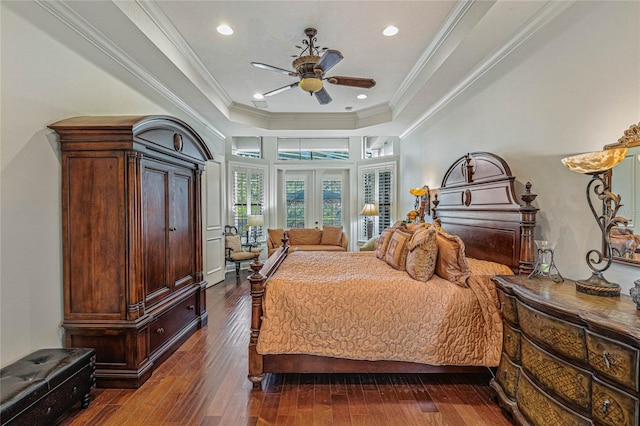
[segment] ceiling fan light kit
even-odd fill
[[[315,96],[320,104],[328,104],[333,100],[323,86],[323,79],[332,84],[371,89],[376,83],[372,78],[348,77],[325,77],[325,73],[342,60],[343,56],[339,51],[325,48],[321,48],[315,45],[317,30],[313,28],[306,28],[305,33],[308,39],[301,41],[307,48],[298,47],[302,49],[301,54],[291,63],[295,72],[262,63],[251,62],[256,67],[299,78],[299,81],[265,93],[262,96],[272,96],[298,86],[303,90]],[[320,56],[321,49],[324,53]]]

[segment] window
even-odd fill
[[[377,157],[392,156],[394,143],[398,138],[396,137],[369,136],[363,138],[363,147],[362,151],[364,159],[377,158]]]
[[[278,160],[349,160],[349,138],[278,138]]]
[[[248,215],[253,215],[264,214],[264,207],[265,203],[264,196],[264,170],[244,168],[240,166],[232,166],[232,178],[233,182],[232,193],[232,224],[237,227],[239,233],[244,233],[246,230]],[[263,232],[263,227],[261,226],[256,228],[256,233],[258,241],[262,240]]]
[[[322,226],[342,226],[342,179],[326,178],[322,180]]]
[[[261,158],[262,156],[261,149],[262,145],[262,141],[260,137],[232,137],[232,155],[251,158]]]
[[[386,165],[363,168],[361,170],[361,184],[362,206],[366,203],[378,203],[379,216],[374,219],[375,228],[378,235],[385,229],[391,225],[392,202],[394,196],[393,191],[395,175],[395,165]],[[359,233],[361,241],[366,239],[367,231],[366,227],[368,218],[362,216],[359,222]]]
[[[287,178],[285,182],[286,206],[286,228],[305,228],[305,201],[306,183],[303,178]]]

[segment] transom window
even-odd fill
[[[349,142],[348,138],[278,138],[278,160],[349,160]]]

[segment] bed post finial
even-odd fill
[[[535,263],[535,240],[536,214],[539,209],[531,205],[538,195],[531,192],[532,183],[528,181],[525,185],[525,193],[520,195],[520,199],[525,202],[525,206],[520,208],[521,216],[521,220],[520,224],[521,230],[520,260],[519,265],[519,274],[524,275],[528,275],[533,271]]]
[[[266,277],[261,274],[262,264],[257,258],[249,265],[253,272],[248,278],[250,282],[251,288],[250,292],[252,301],[250,339],[248,351],[249,371],[248,378],[253,384],[253,388],[259,388],[264,376],[263,359],[262,355],[257,352],[257,345],[262,319],[262,300],[264,292],[264,285]]]

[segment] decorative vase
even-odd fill
[[[640,310],[640,279],[639,279],[635,281],[634,280],[635,287],[630,288],[630,294],[632,298],[632,299],[636,304],[637,309]]]

